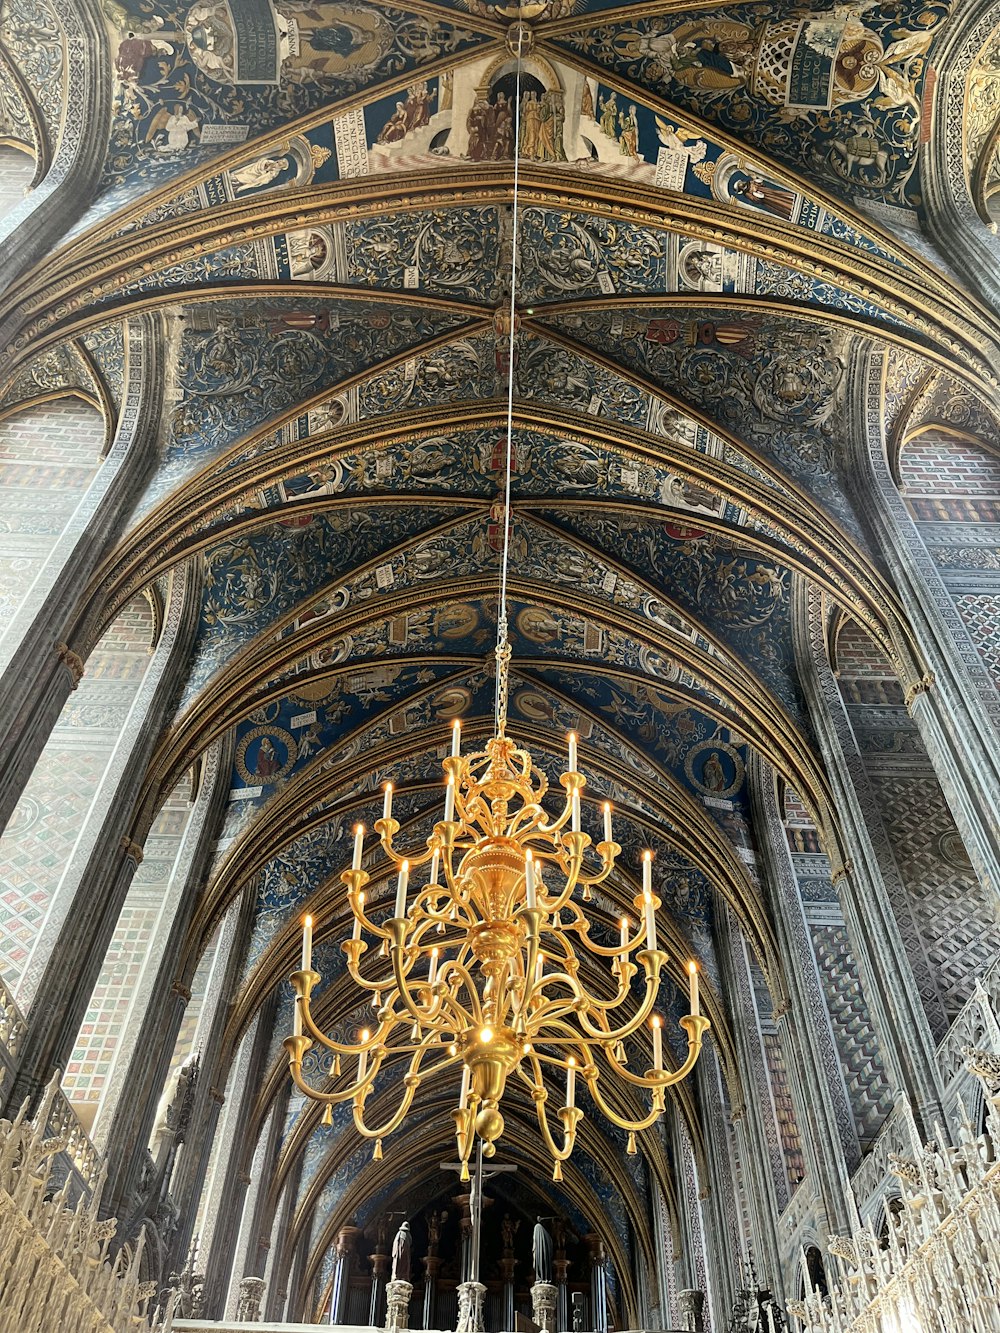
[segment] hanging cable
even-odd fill
[[[514,164],[512,212],[512,231],[507,370],[508,368],[503,537],[498,615],[497,652],[496,718],[498,731],[503,729],[506,712],[506,660],[508,656],[507,591],[511,528],[511,500],[513,457],[513,407],[516,291],[518,256],[519,155],[520,145],[521,89],[523,27],[519,26],[516,53],[513,142]]]

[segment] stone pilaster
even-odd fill
[[[111,550],[155,466],[157,433],[162,405],[162,372],[159,363],[160,323],[150,315],[129,320],[125,395],[113,446],[61,536],[57,539],[36,583],[38,591],[27,596],[0,639],[0,744],[10,759],[0,770],[0,828],[5,826],[35,766],[57,717],[78,677],[99,628],[95,620],[104,608],[91,608],[89,618],[81,600],[96,569]]]
[[[244,1190],[244,1199],[238,1234],[234,1246],[224,1318],[234,1318],[239,1301],[241,1285],[246,1278],[263,1276],[248,1270],[256,1265],[258,1246],[257,1213],[262,1190],[266,1188],[269,1167],[275,1148],[275,1129],[278,1118],[276,1109],[273,1105],[257,1142],[248,1173],[240,1173],[240,1182]],[[216,1232],[214,1251],[218,1246],[218,1233]]]
[[[268,1320],[279,1321],[283,1318],[288,1298],[288,1278],[291,1260],[289,1241],[297,1199],[302,1166],[302,1154],[298,1154],[286,1178],[280,1201],[271,1230],[266,1276],[268,1280],[266,1315]]]
[[[983,884],[992,891],[1000,905],[1000,697],[889,472],[885,448],[882,403],[883,353],[856,350],[851,373],[856,387],[852,413],[854,501],[893,577],[927,671],[908,687],[907,702],[968,853]]]
[[[202,1254],[207,1255],[215,1218],[208,1208],[215,1168],[223,1169],[227,1150],[216,1149],[215,1136],[220,1114],[226,1102],[225,1089],[232,1073],[228,1066],[233,1056],[221,1047],[230,1002],[239,983],[256,907],[256,884],[251,882],[226,914],[195,1041],[196,1048],[201,1050],[200,1074],[187,1137],[189,1148],[182,1156],[173,1180],[172,1197],[181,1218],[172,1248],[172,1268],[177,1272],[189,1247],[199,1213],[202,1219]],[[231,1086],[241,1088],[238,1078]]]
[[[904,890],[844,704],[827,657],[819,598],[797,577],[793,584],[795,645],[800,677],[831,785],[843,841],[851,860],[833,873],[870,1017],[879,1042],[885,1070],[895,1097],[907,1099],[928,1139],[933,1137],[935,1120],[943,1122],[942,1096],[935,1055],[935,1045],[892,904],[903,900]]]
[[[836,1042],[791,861],[785,831],[777,807],[773,771],[757,757],[751,763],[750,782],[756,840],[761,856],[764,883],[771,906],[790,1005],[786,1013],[774,1015],[791,1079],[793,1097],[809,1176],[821,1198],[829,1227],[838,1233],[846,1231],[853,1220],[847,1204],[850,1190],[849,1173],[860,1160],[860,1147],[837,1053]]]
[[[196,629],[198,577],[191,566],[176,570],[171,578],[165,626],[59,887],[53,898],[19,984],[18,1001],[27,1011],[27,1035],[20,1047],[15,1075],[7,1090],[7,1097],[36,1099],[55,1068],[64,1067],[71,1053],[142,851],[132,838],[133,822],[148,761],[160,731],[173,708],[179,676],[185,666]]]
[[[176,965],[190,921],[210,866],[219,820],[230,783],[230,744],[219,741],[204,758],[201,784],[147,951],[147,961],[134,992],[91,1137],[110,1163],[105,1193],[110,1212],[123,1214],[136,1184],[153,1125],[159,1099],[168,1076],[176,1039],[190,994],[176,973]]]
[[[219,1318],[229,1313],[228,1301],[233,1295],[231,1287],[227,1298],[227,1281],[234,1270],[241,1218],[249,1208],[248,1226],[252,1220],[252,1200],[248,1192],[253,1179],[252,1162],[259,1145],[249,1142],[246,1131],[258,1096],[272,1035],[275,1001],[273,995],[255,1015],[253,1036],[248,1050],[241,1044],[239,1075],[230,1079],[226,1113],[219,1142],[220,1152],[208,1210],[216,1214],[211,1247],[206,1254],[205,1308],[209,1318]]]

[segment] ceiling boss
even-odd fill
[[[519,158],[515,155],[509,304],[498,335],[507,341],[506,459],[498,613],[495,731],[482,750],[463,755],[460,722],[453,724],[451,753],[444,761],[444,809],[424,847],[402,852],[394,842],[401,826],[392,813],[393,786],[387,783],[382,817],[374,826],[398,879],[392,917],[376,919],[364,891],[371,878],[362,865],[365,828],[356,827],[352,866],[341,874],[353,918],[352,937],[342,943],[350,978],[372,1000],[378,1026],[360,1031],[357,1042],[340,1042],[319,1031],[309,1003],[320,976],[312,967],[312,919],[305,917],[301,967],[290,976],[295,993],[294,1034],[285,1040],[292,1078],[303,1094],[325,1105],[324,1123],[331,1123],[331,1106],[350,1101],[357,1132],[375,1140],[374,1158],[382,1157],[382,1139],[402,1124],[422,1083],[455,1085],[454,1121],[464,1180],[477,1135],[490,1157],[505,1127],[500,1105],[512,1077],[521,1083],[535,1106],[540,1132],[553,1160],[553,1180],[561,1180],[561,1164],[572,1154],[583,1110],[576,1104],[579,1079],[602,1114],[629,1134],[628,1152],[636,1152],[635,1135],[664,1114],[666,1089],[687,1077],[696,1063],[709,1022],[700,1012],[697,963],[689,962],[690,1012],[679,1020],[687,1039],[687,1056],[677,1069],[664,1064],[662,1018],[654,1011],[667,955],[658,948],[651,852],[643,853],[642,890],[634,899],[635,925],[625,916],[602,944],[593,939],[586,908],[593,887],[610,879],[621,848],[613,839],[611,805],[603,805],[603,838],[595,845],[581,827],[581,796],[587,781],[578,768],[577,737],[571,733],[559,800],[530,754],[506,735],[509,661],[507,590],[512,531],[513,375],[517,312]],[[303,1076],[303,1058],[315,1042],[333,1053],[331,1091],[312,1088]],[[381,1124],[368,1125],[365,1106],[385,1066],[377,1097],[399,1092],[395,1108]],[[631,1116],[620,1113],[624,1086],[649,1094],[649,1111]],[[524,37],[518,33],[514,144],[519,143],[520,81]],[[640,1073],[629,1067],[628,1045],[652,1062]],[[619,1085],[610,1100],[605,1094],[608,1078]],[[561,1104],[548,1114],[553,1087]]]

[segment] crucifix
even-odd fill
[[[491,1166],[484,1171],[483,1160],[483,1142],[480,1138],[477,1143],[476,1163],[470,1184],[470,1199],[471,1233],[468,1258],[462,1278],[463,1282],[479,1282],[479,1255],[484,1181],[498,1174],[516,1172],[518,1168],[514,1165],[499,1165]],[[463,1162],[441,1162],[440,1169],[456,1171],[461,1176],[463,1169]]]

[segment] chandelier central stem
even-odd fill
[[[497,648],[496,727],[498,735],[503,735],[506,721],[507,693],[507,668],[510,656],[508,643],[507,592],[511,530],[511,497],[513,466],[513,405],[515,365],[516,299],[519,233],[519,179],[522,57],[523,27],[519,26],[516,52],[514,114],[514,148],[511,261],[507,338],[507,401],[503,520],[503,534],[497,626]]]

